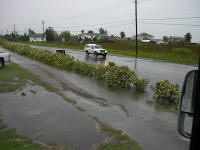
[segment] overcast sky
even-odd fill
[[[13,25],[16,24],[16,30],[21,34],[28,30],[29,27],[38,33],[42,33],[42,19],[45,23],[45,28],[50,26],[59,32],[69,29],[72,34],[79,34],[82,28],[86,32],[90,29],[97,32],[100,27],[105,28],[109,34],[120,35],[118,34],[122,31],[126,32],[126,36],[131,36],[135,35],[135,14],[134,16],[135,6],[132,0],[0,0],[0,34],[9,32],[13,31]],[[189,31],[192,35],[192,42],[200,42],[200,5],[200,0],[139,0],[138,7],[138,32],[140,33],[145,32],[151,34],[157,38],[162,38],[164,35],[169,36],[183,36]],[[144,20],[147,19],[165,19],[168,18],[179,18],[179,19],[159,20]],[[190,26],[183,25],[170,25],[173,24],[187,24]],[[199,18],[189,18],[191,17],[199,17]],[[191,26],[192,25],[199,25],[199,26]],[[156,23],[162,23],[160,24],[154,24]]]

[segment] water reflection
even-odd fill
[[[85,56],[85,60],[84,58],[85,62],[96,65],[100,65],[107,66],[108,64],[108,59],[106,58],[100,58],[102,57],[98,58],[91,56]]]
[[[137,71],[137,56],[135,59],[135,71]]]

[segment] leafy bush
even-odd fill
[[[109,68],[107,67],[103,67],[105,66],[98,65],[96,68],[95,72],[94,73],[96,79],[99,80],[105,80],[107,72],[108,72]]]
[[[112,66],[114,67],[110,67],[108,74],[106,76],[106,83],[108,87],[122,88],[126,88],[130,87],[131,80],[131,76],[133,75],[132,73],[127,66],[120,66],[122,67],[116,66]]]
[[[137,90],[140,91],[144,91],[144,90],[147,86],[148,82],[144,79],[139,79],[136,74],[132,71],[126,66],[116,66],[116,64],[112,62],[109,63],[109,66],[101,66],[99,65],[97,66],[85,63],[80,61],[76,61],[73,56],[67,55],[63,55],[59,53],[54,53],[47,50],[41,51],[38,50],[34,48],[30,48],[29,46],[25,46],[8,42],[3,42],[3,47],[7,49],[11,50],[21,55],[27,56],[31,58],[42,62],[47,64],[58,68],[64,70],[71,71],[87,76],[95,77],[96,80],[101,80],[105,82],[108,87],[117,88],[126,88],[130,87],[131,84],[135,84]]]
[[[109,66],[112,67],[117,65],[113,62],[109,62]]]
[[[172,103],[178,103],[179,101],[179,94],[180,96],[179,90],[179,86],[177,83],[176,85],[170,84],[172,83],[168,80],[161,81],[163,80],[159,81],[156,83],[155,90],[155,95],[157,99],[165,100]]]
[[[140,92],[143,92],[147,87],[149,83],[149,80],[147,79],[137,79],[135,82],[136,90]]]

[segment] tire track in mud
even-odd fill
[[[43,72],[50,78],[58,82],[61,87],[59,87],[59,89],[65,91],[65,90],[70,91],[76,94],[85,98],[92,99],[96,99],[94,100],[100,101],[106,103],[107,101],[108,100],[98,97],[97,97],[78,87],[69,81],[63,78],[61,78],[57,76],[53,73],[48,71],[48,70],[41,67],[37,65],[36,64],[37,69],[38,69]]]
[[[44,68],[41,67],[37,65],[34,66],[50,78],[57,82],[58,82],[59,86],[60,85],[59,89],[65,91],[65,90],[70,91],[78,95],[79,96],[83,97],[92,101],[94,101],[96,102],[103,107],[113,108],[111,107],[116,106],[120,111],[124,112],[124,114],[128,117],[129,117],[129,113],[124,105],[120,104],[109,103],[108,100],[107,100],[103,98],[97,97],[78,87],[69,81],[63,78],[57,76],[53,73]]]

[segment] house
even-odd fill
[[[44,35],[44,41],[43,38],[43,34],[30,34],[29,37],[29,41],[32,42],[44,42],[42,41],[46,42],[46,35]]]
[[[108,40],[113,41],[117,41],[121,40],[121,38],[117,36],[110,36],[109,35]]]
[[[93,33],[84,33],[80,34],[77,36],[83,40],[87,38],[93,40],[95,39],[98,40],[102,38],[108,38],[108,35],[107,34]]]
[[[138,40],[142,40],[140,41],[145,40],[151,40],[155,37],[151,35],[146,33],[142,33],[137,35]],[[134,36],[133,39],[134,41],[136,38],[136,36]]]

